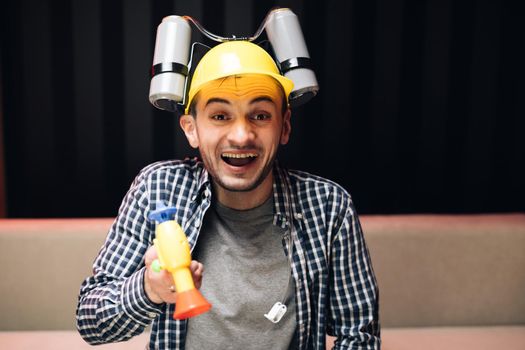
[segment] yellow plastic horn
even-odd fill
[[[178,320],[185,319],[196,316],[209,310],[212,306],[195,287],[190,269],[191,257],[189,244],[186,236],[179,224],[176,221],[168,219],[177,211],[172,207],[165,207],[162,203],[157,206],[157,209],[148,216],[150,220],[155,220],[159,222],[156,228],[154,243],[158,257],[158,263],[154,262],[155,265],[167,271],[172,275],[177,294],[173,318]]]

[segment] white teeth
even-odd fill
[[[257,154],[253,153],[244,153],[240,154],[234,153],[224,153],[223,152],[222,157],[233,158],[253,158],[257,157]]]

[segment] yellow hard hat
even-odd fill
[[[287,100],[293,88],[293,81],[280,74],[275,62],[269,54],[261,47],[248,41],[229,41],[220,44],[214,47],[203,56],[194,71],[189,90],[185,113],[189,113],[189,108],[193,100],[196,95],[206,83],[222,78],[235,75],[252,74],[260,74],[273,77],[282,86]]]

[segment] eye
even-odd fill
[[[210,117],[214,120],[221,121],[228,119],[227,118],[224,114],[223,114],[217,114]]]
[[[270,119],[272,117],[269,114],[259,113],[257,114],[256,114],[252,117],[254,120],[261,121]]]

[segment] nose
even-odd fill
[[[253,127],[249,121],[244,118],[237,118],[234,123],[231,124],[231,128],[228,134],[228,139],[232,145],[243,146],[248,144],[255,139],[255,135]]]

